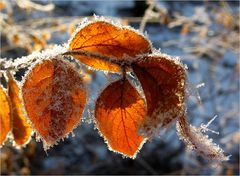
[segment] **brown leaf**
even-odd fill
[[[138,128],[143,122],[146,112],[146,108],[145,103],[143,99],[132,85],[125,78],[123,79],[112,83],[106,87],[97,100],[95,108],[95,115],[98,127],[108,144],[111,150],[118,152],[126,156],[133,158],[135,157],[137,152],[141,147],[144,141],[144,137],[138,134]]]
[[[60,139],[64,137],[73,130],[81,120],[82,115],[86,102],[86,91],[81,77],[68,62],[64,61],[60,56],[50,59],[52,60],[45,60],[37,64],[33,68],[27,76],[22,88],[22,92],[26,110],[28,115],[34,126],[36,130],[44,142],[45,149],[53,145]]]
[[[23,110],[23,105],[22,101],[19,96],[19,88],[17,84],[11,74],[9,72],[8,77],[9,81],[8,82],[8,93],[11,104],[12,128],[12,133],[14,138],[14,142],[18,145],[23,145],[29,142],[30,138],[31,138],[32,130],[31,126],[27,120],[27,118],[24,113]]]
[[[126,55],[131,57],[132,61],[137,55],[151,53],[151,45],[147,39],[135,31],[129,28],[125,27],[118,26],[108,22],[104,21],[95,21],[84,26],[78,31],[70,42],[69,46],[69,50],[74,51],[84,51],[99,54],[99,55],[111,58],[116,61],[129,61],[129,58],[126,57]],[[74,54],[72,55],[78,59],[85,64],[90,66],[96,69],[105,70],[116,72],[118,72],[121,70],[118,66],[111,63],[107,61],[101,59]]]
[[[0,86],[0,126],[0,146],[2,146],[4,142],[7,138],[7,136],[11,129],[10,120],[11,122],[10,111],[10,107],[8,97],[6,95],[2,86]]]
[[[133,69],[139,80],[142,86],[147,102],[147,116],[144,124],[141,129],[145,133],[147,137],[151,137],[155,132],[157,128],[164,127],[167,125],[185,111],[185,87],[186,77],[185,70],[182,64],[166,55],[153,55],[145,58],[137,63],[133,64]]]

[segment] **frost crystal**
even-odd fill
[[[44,58],[35,64],[26,75],[22,85],[22,95],[28,116],[32,123],[32,125],[36,131],[37,135],[43,140],[44,144],[44,149],[47,150],[52,146],[57,144],[60,140],[68,136],[70,132],[77,127],[81,120],[82,113],[85,106],[85,96],[86,98],[85,86],[82,81],[82,79],[77,70],[68,62],[63,60],[63,57],[59,55],[55,55],[55,57],[46,59]],[[37,77],[39,82],[33,82]],[[28,107],[34,107],[34,112]],[[38,57],[44,56],[44,53]]]
[[[189,125],[185,118],[186,117],[181,117],[177,123],[176,126],[179,137],[185,142],[188,148],[192,150],[196,150],[199,154],[205,158],[215,162],[218,163],[220,162],[229,160],[229,156],[225,156],[222,149],[216,144],[212,142],[212,138],[211,140],[207,135],[205,135],[201,132],[201,128],[199,128]]]

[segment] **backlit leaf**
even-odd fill
[[[69,51],[85,51],[94,53],[111,58],[116,61],[126,61],[133,60],[137,55],[146,54],[151,52],[151,45],[147,39],[140,34],[133,30],[128,27],[121,27],[105,21],[95,21],[81,27],[70,42],[69,45]],[[93,57],[88,57],[76,54],[72,55],[78,59],[82,62],[96,69],[106,70],[115,72],[119,72],[120,68],[116,65]]]
[[[26,116],[24,114],[23,109],[23,105],[22,101],[19,97],[19,88],[17,84],[9,72],[8,77],[9,81],[8,82],[8,93],[11,104],[12,126],[12,133],[14,138],[14,142],[18,145],[22,145],[26,144],[29,140],[31,136],[32,132],[32,129],[30,125],[27,120]]]
[[[133,65],[133,69],[139,80],[142,86],[147,102],[147,116],[144,124],[141,129],[147,137],[151,137],[156,132],[156,130],[169,124],[173,120],[181,115],[185,110],[185,85],[186,77],[185,70],[182,64],[166,55],[154,55],[146,58]]]
[[[108,144],[111,150],[118,152],[126,156],[133,158],[135,157],[137,152],[141,147],[144,141],[144,137],[138,134],[138,128],[143,122],[146,112],[146,107],[144,101],[136,90],[129,82],[127,79],[123,79],[110,84],[103,92],[102,92],[97,100],[95,108],[95,115],[98,127]]]
[[[7,137],[7,136],[11,129],[11,125],[10,120],[11,122],[10,111],[10,107],[9,103],[8,98],[5,93],[1,85],[0,88],[0,126],[0,146],[2,146]]]
[[[56,143],[59,139],[63,138],[75,128],[80,121],[82,116],[83,110],[85,106],[86,100],[86,92],[84,84],[80,74],[73,68],[69,62],[65,61],[60,56],[54,58],[50,60],[45,60],[40,63],[36,64],[27,76],[22,88],[22,92],[25,106],[27,113],[30,119],[38,134],[43,140],[45,149],[47,149]]]

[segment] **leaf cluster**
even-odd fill
[[[20,146],[28,143],[33,130],[43,142],[46,150],[68,135],[81,122],[84,109],[86,105],[88,92],[83,78],[75,67],[66,58],[70,57],[77,62],[87,65],[89,69],[102,70],[106,72],[119,74],[119,78],[106,85],[99,95],[95,103],[94,117],[96,126],[108,145],[109,149],[131,158],[135,158],[137,153],[146,141],[158,134],[160,129],[168,127],[172,122],[177,121],[177,129],[183,141],[197,151],[203,156],[214,161],[223,161],[228,159],[221,150],[198,130],[188,124],[186,116],[186,86],[187,74],[186,69],[179,59],[162,53],[153,48],[150,41],[143,34],[128,26],[123,26],[97,16],[93,21],[83,21],[73,35],[67,45],[40,53],[35,53],[27,57],[25,61],[18,60],[14,63],[3,63],[3,68],[7,71],[3,71],[8,83],[8,89],[0,88],[0,95],[1,145],[8,138],[9,134],[14,136],[13,141]],[[33,62],[20,85],[15,82],[11,72],[6,68],[26,66],[26,61]],[[139,87],[134,84],[129,75],[134,75],[135,80],[137,80]]]

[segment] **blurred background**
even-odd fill
[[[188,105],[188,116],[191,123],[196,126],[208,123],[216,114],[218,118],[208,127],[220,134],[208,132],[208,135],[225,150],[226,155],[232,155],[229,161],[215,167],[211,167],[206,160],[198,156],[195,152],[187,151],[184,144],[178,138],[174,124],[168,129],[159,133],[161,134],[145,144],[135,160],[124,158],[120,155],[109,151],[106,145],[91,122],[93,103],[99,90],[108,80],[102,72],[85,71],[88,81],[92,83],[89,89],[91,93],[89,99],[89,110],[85,110],[84,121],[78,128],[74,130],[74,134],[46,152],[43,149],[41,142],[36,142],[34,137],[28,145],[21,149],[16,149],[8,142],[1,150],[0,158],[1,164],[1,174],[170,174],[175,175],[179,174],[230,175],[239,175],[239,143],[240,139],[239,122],[240,97],[239,84],[240,64],[239,59],[240,45],[239,30],[240,24],[239,1],[171,1],[117,1],[112,0],[106,1],[66,1],[54,0],[50,1],[44,0],[33,1],[29,0],[0,0],[1,47],[1,58],[18,58],[43,49],[50,48],[55,44],[62,44],[68,41],[76,26],[84,17],[92,18],[93,14],[114,18],[122,23],[147,32],[149,38],[155,48],[160,48],[161,52],[180,57],[188,67],[188,90],[189,94]],[[21,76],[25,74],[24,69],[17,72],[16,78],[21,82]],[[197,88],[200,83],[205,83],[205,87]],[[201,103],[197,102],[200,94]]]

